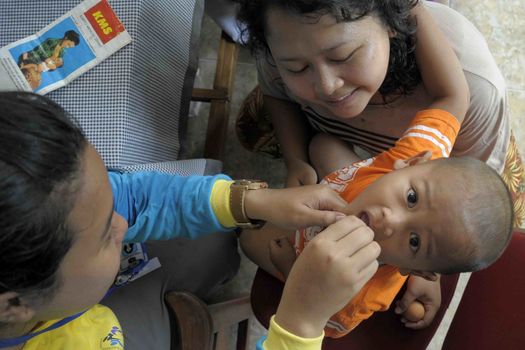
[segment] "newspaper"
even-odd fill
[[[64,86],[74,79],[93,67],[124,46],[131,42],[131,37],[111,8],[106,0],[85,0],[73,9],[37,33],[6,46],[0,49],[0,91],[11,90],[31,91],[41,94],[45,94]]]

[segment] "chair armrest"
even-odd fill
[[[180,347],[183,350],[195,349],[212,350],[213,324],[212,319],[207,307],[198,297],[188,292],[168,292],[165,296],[165,301],[170,311],[172,311],[172,315],[175,322],[172,322],[172,328],[177,327],[175,331],[179,333]],[[176,342],[177,337],[172,336],[172,341],[171,348],[174,349],[178,348]]]
[[[177,327],[173,331],[178,333],[179,337],[172,337],[172,349],[180,345],[180,350],[209,350],[213,349],[218,350],[226,350],[231,348],[230,343],[231,332],[234,326],[238,325],[236,345],[236,349],[242,350],[246,348],[249,318],[253,315],[250,304],[250,298],[249,294],[243,295],[235,299],[210,305],[206,305],[197,297],[191,293],[187,292],[168,292],[165,296],[165,300],[175,322],[172,322],[172,328]],[[179,338],[179,344],[174,344],[177,340]]]
[[[232,325],[248,319],[253,315],[250,304],[250,298],[249,294],[246,294],[234,299],[210,305],[208,305],[208,309],[213,321],[213,332],[219,332],[228,329]]]

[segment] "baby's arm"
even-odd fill
[[[441,297],[440,278],[434,281],[431,281],[419,276],[413,275],[409,277],[407,284],[407,288],[401,299],[396,302],[395,312],[398,314],[403,314],[402,322],[404,323],[406,327],[414,329],[421,329],[430,325],[441,305]],[[422,303],[424,307],[424,313],[419,320],[410,320],[405,318],[405,314],[410,304],[415,301],[418,301]]]
[[[470,103],[470,94],[468,85],[460,62],[447,39],[441,31],[430,14],[429,14],[422,4],[418,4],[411,12],[415,17],[417,21],[416,46],[416,58],[425,88],[433,100],[429,108],[434,108],[446,110],[457,118],[460,123],[462,122]]]

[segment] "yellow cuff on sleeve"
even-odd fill
[[[220,179],[215,182],[212,189],[210,198],[210,202],[213,210],[217,218],[221,225],[228,228],[231,227],[235,227],[236,223],[233,217],[230,207],[230,187],[233,181],[222,180]]]
[[[292,350],[296,349],[307,350],[317,350],[321,349],[322,342],[324,337],[324,333],[316,338],[301,338],[287,331],[277,324],[274,315],[271,319],[267,338],[262,345],[265,350]]]

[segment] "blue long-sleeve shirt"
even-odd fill
[[[143,242],[147,240],[160,240],[178,237],[196,238],[207,233],[230,230],[221,225],[215,215],[210,202],[211,191],[216,180],[220,179],[231,180],[226,175],[206,176],[179,176],[155,172],[119,173],[121,172],[110,171],[109,176],[114,198],[114,210],[128,221],[129,228],[124,238],[125,242]]]

